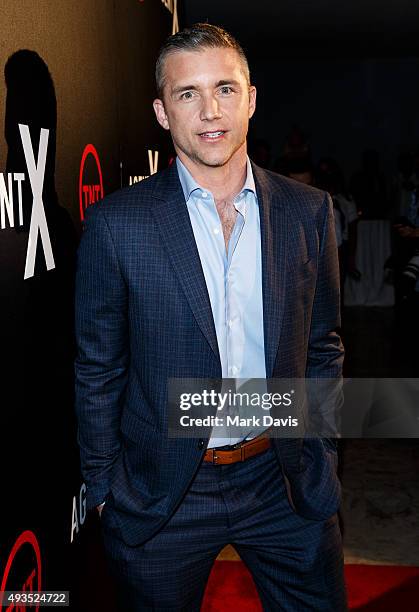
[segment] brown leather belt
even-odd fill
[[[216,448],[211,448],[206,450],[204,457],[204,462],[210,462],[217,465],[223,465],[235,463],[240,461],[244,461],[249,458],[259,454],[266,450],[270,447],[270,438],[265,434],[264,434],[241,444],[230,450],[220,450]]]

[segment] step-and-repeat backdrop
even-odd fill
[[[80,474],[74,410],[73,365],[75,350],[73,322],[73,295],[75,256],[85,209],[108,193],[142,179],[171,163],[173,154],[169,137],[156,123],[151,103],[154,97],[154,65],[158,49],[165,38],[180,27],[179,3],[174,0],[37,0],[9,0],[1,4],[0,62],[4,73],[0,85],[0,119],[5,127],[0,142],[0,370],[0,590],[71,590],[71,609],[78,611],[112,610],[112,585],[107,579],[97,515],[86,512],[86,489]],[[20,610],[19,605],[7,604],[5,609]]]

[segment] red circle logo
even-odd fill
[[[39,545],[35,535],[32,531],[27,530],[20,535],[16,541],[9,555],[5,568],[0,588],[0,593],[7,590],[36,591],[42,591],[41,556]],[[22,584],[12,586],[17,588],[6,589],[6,587],[12,566],[18,554],[24,546],[28,546],[32,548],[34,559],[34,566],[29,566],[29,571]],[[13,610],[16,604],[12,603],[6,608],[6,612]],[[3,604],[3,596],[0,594],[0,609],[8,603]],[[34,609],[39,612],[39,605]]]
[[[80,166],[79,183],[79,195],[80,217],[83,222],[84,216],[84,212],[86,208],[104,197],[102,172],[98,154],[95,148],[92,144],[88,144],[85,148],[83,152]],[[97,168],[97,178],[92,181],[88,181],[84,180],[84,174],[86,162],[90,155],[92,156]]]

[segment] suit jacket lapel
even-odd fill
[[[161,178],[154,191],[153,196],[155,200],[152,211],[162,237],[164,245],[194,316],[202,332],[206,338],[216,357],[220,360],[215,328],[209,296],[201,263],[183,193],[178,176],[175,162],[167,171],[161,173]]]
[[[287,209],[276,184],[271,181],[268,174],[252,163],[259,206],[261,233],[262,270],[262,280],[266,376],[272,377],[279,344],[284,308],[286,285],[286,274],[288,250],[288,216]]]

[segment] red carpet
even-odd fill
[[[345,573],[350,609],[365,612],[417,612],[419,608],[419,568],[414,567],[365,565],[345,565]],[[228,610],[239,610],[243,612],[258,612],[262,610],[252,578],[243,563],[239,561],[216,561],[210,577],[206,592],[204,603],[201,612],[224,612]]]

